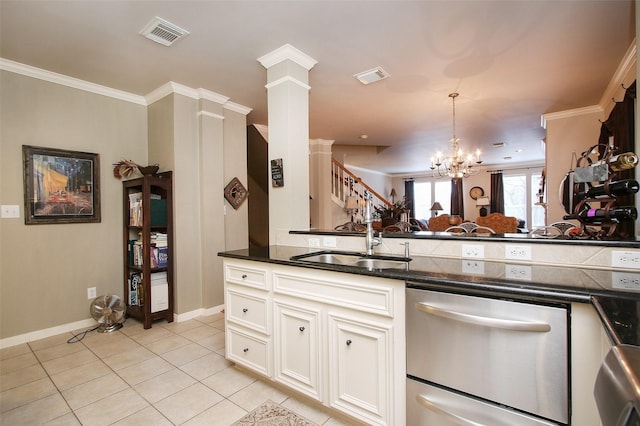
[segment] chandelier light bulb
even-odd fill
[[[431,156],[430,168],[432,172],[432,176],[438,178],[447,176],[453,178],[462,178],[477,174],[479,170],[473,168],[474,160],[474,155],[470,153],[465,157],[464,153],[459,144],[460,139],[456,137],[455,106],[455,101],[459,94],[454,92],[448,95],[452,100],[452,137],[450,141],[452,145],[452,155],[449,157],[443,157],[441,152],[437,152],[435,159]],[[475,151],[475,164],[481,164],[482,162],[480,149]]]

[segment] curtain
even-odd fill
[[[504,200],[503,179],[503,175],[501,171],[491,173],[490,202],[490,213],[500,213],[504,214]]]
[[[415,217],[414,204],[415,206],[414,185],[414,179],[409,179],[404,182],[405,188],[405,200],[406,210],[410,210],[409,217]]]
[[[464,220],[463,183],[463,178],[451,178],[451,215],[459,215]]]
[[[635,115],[636,81],[625,92],[623,100],[616,103],[607,120],[602,123],[599,143],[609,145],[609,137],[613,137],[613,143],[617,150],[616,153],[635,152]],[[635,223],[631,221],[627,222],[622,222],[616,227],[616,232],[621,239],[633,238],[635,234]],[[635,205],[635,197],[633,193],[628,195],[616,197],[616,204],[619,206],[631,206]],[[635,173],[635,169],[630,169],[618,173],[617,178],[621,180],[628,179],[634,179]]]

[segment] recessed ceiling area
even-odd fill
[[[234,102],[252,109],[247,122],[267,125],[266,71],[256,59],[288,43],[318,61],[309,73],[310,97],[310,138],[328,139],[355,152],[360,145],[367,155],[349,155],[349,162],[358,167],[391,174],[427,172],[433,152],[449,152],[451,135],[451,106],[448,93],[460,92],[456,102],[456,133],[465,152],[481,149],[485,167],[544,160],[542,114],[598,105],[620,62],[635,38],[635,1],[626,0],[560,1],[254,1],[39,1],[3,0],[0,4],[0,57],[134,94],[145,95],[170,81],[194,88],[203,88],[228,97]],[[189,32],[169,48],[143,38],[139,32],[155,17],[159,17]],[[353,75],[380,67],[390,77],[364,86]],[[497,142],[504,142],[507,148],[493,149]]]

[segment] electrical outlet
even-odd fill
[[[505,277],[508,279],[514,279],[528,281],[532,281],[532,270],[531,266],[527,265],[523,265],[505,264]]]
[[[87,288],[87,298],[90,299],[95,299],[96,297],[96,287],[90,287],[92,288]]]
[[[640,251],[612,251],[611,266],[616,267],[634,269],[640,269]]]
[[[20,209],[19,205],[2,205],[1,208],[1,217],[4,218],[19,218],[20,216]]]
[[[484,246],[476,244],[470,245],[472,244],[462,244],[462,252],[461,256],[464,258],[468,258],[483,259],[484,257]]]
[[[323,246],[326,247],[335,248],[337,245],[337,241],[336,237],[323,237]]]
[[[612,271],[612,287],[617,289],[634,290],[640,290],[640,274],[631,272]]]
[[[484,275],[484,270],[485,262],[481,260],[472,260],[462,260],[462,265],[461,269],[462,273],[481,275]]]
[[[532,260],[531,248],[530,246],[518,245],[511,245],[507,244],[505,247],[505,258],[513,260]]]
[[[311,247],[320,247],[320,242],[319,238],[309,238],[308,241],[308,246]]]

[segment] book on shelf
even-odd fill
[[[132,265],[135,266],[142,266],[143,264],[143,254],[142,249],[143,245],[141,240],[132,240],[129,242],[133,244],[131,244],[131,248],[133,255],[133,260]]]
[[[142,273],[136,271],[129,274],[128,284],[129,292],[128,298],[130,306],[142,306]]]
[[[164,246],[165,247],[158,247],[158,258],[157,256],[158,263],[157,267],[160,268],[166,268],[168,265],[168,247]]]

